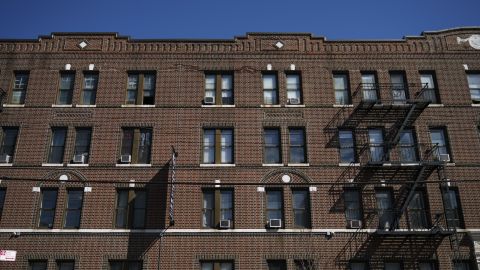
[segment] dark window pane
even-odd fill
[[[28,83],[29,74],[21,73],[17,73],[19,74],[15,74],[15,78],[14,85],[12,91],[11,103],[14,104],[24,104],[26,92],[26,90]]]
[[[284,260],[267,260],[268,270],[286,270],[287,268],[286,261]]]
[[[214,191],[210,190],[203,192],[203,215],[202,219],[203,227],[212,228],[215,226],[214,221],[215,199],[215,196]]]
[[[203,144],[203,163],[207,163],[210,164],[215,163],[215,130],[213,129],[205,129],[204,131]]]
[[[75,78],[74,74],[61,74],[60,81],[60,88],[58,97],[58,101],[57,103],[61,105],[65,105],[72,104],[72,98],[74,83]]]
[[[346,219],[349,220],[362,220],[362,214],[361,207],[360,194],[358,190],[345,190],[344,195],[345,211]]]
[[[340,162],[347,162],[345,163],[355,162],[355,148],[354,141],[353,132],[348,130],[340,130],[339,133],[339,138],[340,158]]]
[[[80,155],[84,156],[84,163],[88,163],[88,159],[90,150],[91,136],[91,129],[89,128],[79,128],[78,130],[77,128],[76,140],[75,144],[74,155]]]
[[[118,190],[117,193],[117,198],[116,219],[116,227],[119,228],[126,228],[127,224],[128,210],[128,198],[129,194],[128,190]]]
[[[42,190],[41,199],[40,212],[39,227],[41,227],[52,228],[54,220],[56,204],[57,196],[57,190]]]
[[[127,89],[127,93],[126,104],[136,104],[138,88],[139,76],[136,74],[129,74],[128,77]]]
[[[295,268],[295,270],[314,270],[316,269],[314,264],[313,260],[294,260]]]
[[[5,199],[6,193],[6,189],[4,188],[2,189],[0,189],[0,219],[1,219],[4,206]]]
[[[52,131],[52,137],[50,149],[48,162],[51,163],[62,163],[63,161],[64,147],[66,138],[67,130],[66,128],[53,128]]]
[[[83,87],[84,87],[82,104],[87,105],[94,105],[95,103],[97,86],[98,82],[98,75],[96,74],[85,74],[84,79],[84,83]]]
[[[296,190],[292,191],[292,193],[293,197],[292,201],[293,201],[294,220],[295,225],[301,227],[310,227],[309,220],[309,200],[308,191],[306,190]]]
[[[270,105],[274,104],[278,104],[278,96],[277,79],[277,75],[275,74],[264,74],[263,77],[264,100],[264,104]]]
[[[58,267],[59,270],[74,270],[75,262],[73,261],[61,261],[57,263]]]
[[[143,85],[144,87],[144,91],[143,104],[149,105],[153,105],[154,104],[155,84],[155,75],[153,74],[145,74],[144,77]]]
[[[81,190],[69,190],[68,193],[66,214],[65,221],[65,227],[68,228],[79,228],[80,226],[80,222],[81,212],[83,200],[83,191]]]
[[[265,161],[263,161],[267,164],[276,163],[281,163],[280,142],[280,133],[278,129],[265,129],[264,136],[265,136],[264,140],[265,148]]]
[[[305,144],[304,130],[302,129],[291,129],[289,130],[290,144],[290,158],[289,162],[292,163],[306,163]]]
[[[134,130],[132,129],[123,129],[122,145],[122,149],[121,154],[124,155],[130,155],[132,154],[133,140],[134,134]]]
[[[460,208],[460,203],[458,195],[457,190],[449,189],[442,189],[444,204],[445,210],[445,214],[448,225],[451,228],[459,228],[463,227],[463,215]]]
[[[149,164],[150,162],[151,145],[152,135],[152,131],[148,129],[142,129],[140,132],[140,137],[138,155],[138,161],[136,162],[143,164]]]
[[[18,132],[18,128],[14,127],[6,127],[4,128],[3,129],[3,134],[2,143],[0,147],[0,154],[2,157],[2,162],[6,161],[4,162],[10,163],[13,161],[13,157],[15,152],[15,148],[17,139]]]
[[[408,206],[408,215],[411,229],[423,229],[428,228],[428,224],[423,193],[419,191],[416,191],[413,197]]]
[[[266,192],[267,200],[267,219],[282,219],[283,217],[283,200],[282,191],[271,190]]]
[[[32,270],[47,270],[47,261],[31,261],[29,262],[30,268]]]
[[[430,135],[432,144],[435,150],[434,153],[435,156],[438,160],[440,157],[440,155],[447,154],[449,154],[449,150],[447,144],[445,130],[441,128],[437,128],[439,129],[430,129]]]

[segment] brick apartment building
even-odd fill
[[[33,40],[0,40],[0,87],[2,91],[0,150],[0,269],[110,269],[114,270],[165,269],[229,270],[234,269],[391,269],[476,269],[480,250],[480,157],[480,28],[467,27],[433,32],[398,40],[332,41],[302,33],[252,33],[229,40],[134,40],[111,33],[56,33]]]

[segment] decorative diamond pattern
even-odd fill
[[[77,45],[82,49],[84,48],[89,44],[84,41],[81,42]]]
[[[279,41],[275,43],[275,47],[277,47],[278,49],[282,49],[280,48],[284,47],[284,43],[280,41]]]

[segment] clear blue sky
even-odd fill
[[[329,39],[399,39],[406,35],[418,35],[423,31],[437,30],[462,26],[480,26],[480,0],[346,0],[342,1],[310,0],[181,0],[13,0],[3,0],[0,6],[0,38],[35,38],[39,35],[48,34],[52,32],[84,32],[89,31],[116,32],[136,38],[212,38],[230,39],[236,36],[242,36],[247,32],[309,32],[317,36],[325,36]]]

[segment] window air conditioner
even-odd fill
[[[208,105],[212,105],[215,104],[215,98],[213,97],[204,97],[204,104]]]
[[[219,227],[222,228],[230,228],[230,220],[220,220],[220,222]]]
[[[121,162],[124,163],[130,163],[131,161],[131,155],[121,155]]]
[[[298,98],[291,98],[287,100],[288,104],[292,105],[296,105],[300,104],[300,99]]]
[[[82,154],[78,155],[74,155],[73,162],[75,163],[79,163],[84,164],[85,162],[85,156]]]
[[[2,155],[0,155],[0,163],[10,163],[11,157],[10,155],[4,154]]]
[[[356,229],[358,229],[362,227],[362,221],[360,220],[349,220],[348,222],[349,228]]]
[[[280,219],[270,219],[268,223],[268,227],[271,228],[281,228],[282,226],[282,220]]]
[[[439,160],[443,162],[450,162],[450,155],[448,154],[440,154],[439,156]]]

